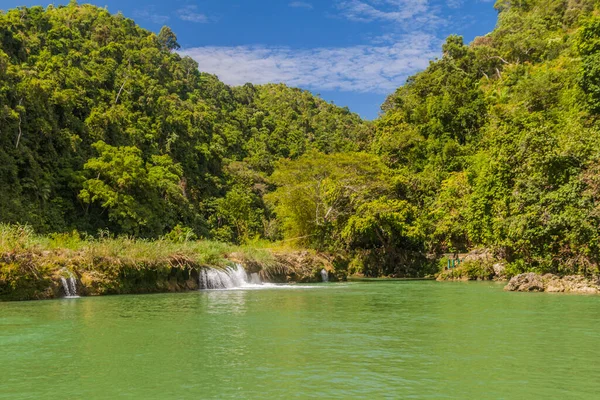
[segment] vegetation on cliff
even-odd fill
[[[274,282],[307,282],[320,281],[320,271],[324,268],[331,272],[331,279],[344,279],[343,268],[334,269],[333,261],[315,252],[291,250],[283,244],[262,243],[240,246],[205,240],[195,240],[189,231],[179,229],[160,239],[149,240],[103,235],[96,237],[83,236],[76,232],[41,235],[34,233],[30,227],[0,224],[0,300],[50,299],[64,295],[61,278],[74,277],[80,295],[94,295],[169,292],[198,289],[200,271],[207,268],[220,269],[239,263],[243,264],[248,272],[257,273],[264,279]]]
[[[195,61],[177,54],[177,37],[166,27],[158,35],[140,28],[131,20],[90,5],[19,8],[0,15],[0,222],[28,224],[41,233],[80,231],[96,237],[100,231],[152,240],[184,230],[206,239],[238,244],[259,240],[276,241],[339,255],[338,265],[345,271],[369,275],[422,276],[437,270],[436,255],[486,248],[506,263],[508,276],[527,271],[582,274],[598,272],[600,248],[600,141],[598,114],[600,107],[600,5],[594,0],[498,0],[495,6],[499,13],[497,29],[466,46],[459,36],[450,36],[443,47],[443,56],[392,94],[382,106],[382,116],[372,124],[305,91],[280,85],[228,87],[213,76],[200,72]],[[485,275],[491,270],[472,267],[476,274]]]
[[[345,109],[336,107],[304,91],[279,85],[228,87],[211,75],[200,73],[195,62],[174,52],[178,46],[175,35],[166,27],[158,35],[140,28],[121,14],[111,15],[104,9],[72,2],[69,6],[20,8],[0,14],[0,184],[4,188],[0,196],[0,222],[28,224],[43,233],[77,230],[94,234],[100,229],[143,238],[158,238],[180,224],[192,229],[199,235],[232,242],[241,242],[254,236],[277,237],[277,232],[269,228],[272,216],[262,201],[262,194],[270,189],[266,179],[273,169],[274,162],[283,157],[296,158],[311,148],[323,152],[358,151],[366,148],[372,134],[370,125]]]
[[[497,29],[467,46],[459,36],[450,36],[444,45],[442,58],[433,61],[426,70],[412,77],[385,102],[371,144],[372,160],[358,163],[374,169],[360,186],[362,172],[351,173],[356,182],[349,183],[346,176],[334,178],[335,172],[310,177],[322,193],[309,204],[296,199],[281,199],[307,190],[293,191],[306,177],[295,179],[293,173],[302,167],[302,159],[281,164],[273,177],[279,182],[277,216],[296,225],[288,234],[308,236],[303,244],[347,250],[363,272],[377,274],[408,274],[427,271],[428,265],[422,254],[467,253],[476,248],[486,248],[506,264],[508,276],[531,270],[543,273],[598,273],[600,228],[598,177],[600,161],[600,136],[598,130],[599,75],[597,70],[600,38],[599,6],[596,1],[532,0],[515,2],[506,0],[495,3],[499,16]],[[323,165],[344,167],[344,156],[333,155]],[[474,267],[472,276],[485,276],[492,265]],[[305,161],[305,168],[315,172],[316,156]],[[293,206],[294,218],[290,218],[290,208],[285,201]],[[302,210],[297,204],[307,204]]]
[[[583,273],[598,272],[599,239],[598,184],[600,138],[598,130],[597,64],[600,20],[597,1],[529,0],[516,2],[500,0],[496,4],[499,14],[497,29],[466,47],[459,37],[449,37],[444,47],[444,57],[413,78],[386,101],[382,118],[378,122],[374,142],[376,152],[392,167],[405,171],[415,190],[411,194],[417,203],[423,205],[420,219],[425,230],[428,251],[465,252],[477,247],[487,247],[509,263],[508,272],[517,273],[528,270],[558,273]],[[393,137],[400,145],[391,145]]]

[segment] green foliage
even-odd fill
[[[470,185],[464,172],[451,174],[441,185],[440,190],[431,208],[431,215],[429,216],[435,223],[433,224],[434,230],[431,235],[433,242],[438,248],[453,252],[466,251],[469,247],[469,238],[467,222],[469,219],[470,211],[468,207],[470,198]]]
[[[95,238],[81,235],[77,232],[49,235],[37,235],[31,227],[0,224],[0,254],[9,258],[29,257],[37,255],[46,255],[45,266],[55,270],[73,263],[79,263],[84,269],[95,270],[95,261],[110,260],[103,267],[111,270],[98,271],[118,276],[120,268],[126,266],[141,269],[156,264],[170,269],[182,262],[188,262],[196,267],[210,266],[215,268],[224,267],[231,263],[226,258],[232,254],[272,263],[272,255],[265,250],[253,248],[239,247],[220,242],[201,240],[195,240],[193,232],[188,227],[178,226],[163,238],[151,241],[122,236],[118,237],[105,237]]]
[[[423,249],[423,235],[416,221],[417,209],[406,200],[399,198],[394,183],[398,181],[378,157],[364,153],[346,153],[326,154],[311,152],[294,161],[288,160],[280,161],[271,179],[278,189],[265,197],[273,206],[287,240],[324,250],[349,252],[355,258],[350,270],[361,264],[360,272],[375,275],[401,274],[408,275],[418,269]]]
[[[228,87],[212,75],[200,73],[195,62],[174,52],[179,46],[175,35],[167,26],[157,35],[140,28],[130,20],[89,5],[21,8],[0,14],[0,211],[0,222],[30,224],[38,232],[83,232],[83,236],[103,230],[146,238],[166,237],[163,242],[187,243],[192,233],[236,243],[258,243],[266,238],[342,254],[348,261],[348,271],[372,275],[424,275],[432,264],[425,256],[488,247],[508,262],[509,274],[527,270],[563,273],[598,273],[600,258],[600,125],[600,24],[597,0],[497,0],[498,24],[494,31],[466,46],[460,36],[450,36],[443,46],[443,56],[411,78],[384,102],[382,116],[372,124],[303,90],[276,85]],[[28,228],[2,238],[16,248],[27,246]],[[79,238],[69,234],[51,238],[69,248],[77,246]],[[484,278],[490,269],[464,266],[469,276]]]
[[[386,179],[387,169],[375,156],[364,153],[339,153],[328,155],[311,151],[297,160],[281,160],[270,180],[278,187],[276,191],[267,195],[268,201],[273,204],[287,239],[298,239],[300,243],[317,245],[323,249],[340,240],[340,232],[346,222],[355,212],[358,206],[368,199],[373,199],[390,189]]]
[[[493,266],[488,263],[477,261],[466,262],[457,267],[450,270],[444,270],[447,264],[443,266],[440,262],[441,272],[442,276],[446,279],[475,280],[491,280],[494,276]]]
[[[177,38],[171,29],[167,26],[163,26],[160,31],[157,38],[161,46],[169,51],[176,50],[180,49],[180,45],[177,42]]]
[[[86,204],[98,203],[102,208],[108,210],[109,219],[120,226],[122,232],[138,235],[143,234],[156,235],[165,230],[165,226],[181,219],[175,212],[185,206],[186,200],[180,186],[183,171],[180,165],[174,163],[168,155],[160,156],[152,156],[150,162],[144,163],[141,150],[135,147],[114,147],[100,141],[92,145],[99,152],[99,157],[90,159],[84,166],[91,178],[84,181],[79,197]]]
[[[593,112],[597,114],[600,110],[600,69],[599,65],[600,59],[600,18],[596,17],[588,20],[581,29],[577,42],[577,48],[583,59],[581,64],[580,73],[580,84],[582,89],[588,96],[588,104]]]
[[[250,240],[253,233],[257,234],[261,231],[263,213],[259,203],[259,199],[252,192],[241,186],[235,186],[222,198],[217,199],[215,203],[215,212],[213,217],[214,221],[213,225],[217,227],[214,231],[214,236],[221,240],[232,242],[244,242]]]
[[[528,270],[559,273],[586,273],[598,271],[598,218],[595,175],[600,146],[596,114],[600,108],[600,76],[597,72],[599,61],[600,26],[592,11],[597,10],[597,1],[528,0],[518,1],[500,0],[495,5],[500,12],[497,28],[487,36],[477,39],[468,47],[458,37],[450,36],[443,48],[444,56],[415,76],[386,101],[384,114],[378,122],[373,149],[391,166],[411,177],[413,191],[409,199],[423,208],[417,220],[427,233],[425,241],[428,251],[435,253],[465,251],[478,247],[487,247],[508,260],[515,272]],[[478,271],[467,271],[470,276],[482,277]]]
[[[384,197],[360,205],[348,221],[341,233],[342,237],[351,247],[362,248],[372,248],[385,247],[388,252],[392,249],[418,247],[421,239],[417,229],[414,225],[416,210],[406,200],[391,200]]]
[[[72,2],[68,6],[20,8],[0,13],[0,182],[5,189],[0,193],[0,222],[28,223],[40,232],[68,232],[74,229],[94,234],[100,229],[142,237],[155,238],[168,233],[178,224],[192,228],[197,234],[241,242],[256,235],[273,235],[274,223],[262,200],[262,195],[269,189],[262,183],[280,157],[298,157],[313,148],[328,152],[363,149],[368,145],[372,126],[348,111],[327,103],[307,92],[279,85],[228,87],[213,76],[198,72],[198,65],[189,57],[182,57],[174,51],[179,48],[175,34],[166,26],[157,35],[141,28],[120,14],[112,15],[104,9]],[[232,165],[242,165],[247,178],[237,176]]]
[[[177,243],[181,243],[191,241],[198,239],[196,235],[192,229],[178,224],[167,234],[163,238]]]

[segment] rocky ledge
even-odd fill
[[[589,278],[582,276],[575,275],[562,277],[551,274],[540,275],[535,273],[525,273],[513,277],[505,288],[508,291],[535,292],[562,292],[588,294],[600,294],[600,277]]]

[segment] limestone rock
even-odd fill
[[[542,276],[534,273],[526,273],[513,277],[505,288],[508,291],[526,291],[563,293],[600,294],[600,282],[596,279],[591,279],[583,276],[575,275],[561,277],[551,274],[546,274]]]
[[[566,289],[563,280],[559,277],[555,275],[551,274],[547,274],[543,276],[543,278],[546,292],[565,292]]]
[[[505,277],[506,267],[504,263],[500,262],[495,264],[494,264],[492,268],[493,268],[494,274],[497,280],[498,279],[502,279]]]
[[[515,276],[511,279],[508,284],[505,288],[505,290],[510,291],[515,291],[542,292],[545,290],[543,281],[541,276],[537,274],[533,273],[526,273]]]

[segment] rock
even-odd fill
[[[494,274],[497,279],[503,279],[505,276],[506,267],[505,264],[500,262],[501,263],[498,263],[494,264],[492,268],[493,268]]]
[[[545,274],[542,278],[544,282],[545,291],[550,292],[558,293],[567,291],[567,286],[562,278],[556,275],[550,274]]]
[[[599,289],[597,288],[586,286],[588,287],[581,287],[576,289],[572,291],[573,293],[590,294],[596,294],[600,293]]]
[[[545,290],[543,281],[541,276],[537,274],[533,273],[526,273],[515,276],[511,279],[508,284],[505,288],[505,290],[510,291],[519,291],[538,292],[542,292]]]
[[[551,274],[547,274],[542,277],[542,278],[544,282],[545,290],[547,292],[563,292],[565,291],[565,287],[564,283],[561,279],[561,278],[555,275]]]
[[[187,279],[189,280],[185,281],[185,289],[190,291],[199,289],[199,284],[198,279]]]
[[[549,292],[559,293],[563,292],[567,293],[596,294],[600,294],[600,282],[596,279],[590,279],[583,276],[574,275],[561,277],[551,274],[546,274],[542,276],[534,273],[526,273],[513,277],[505,288],[508,291],[530,291],[540,292],[544,291]]]
[[[588,279],[582,276],[567,276],[562,279],[565,285],[565,291],[574,293],[591,294],[595,294],[600,293],[600,287],[597,280]]]
[[[484,263],[489,262],[494,259],[492,253],[489,249],[482,248],[478,249],[474,249],[461,258],[463,262],[473,262]]]

